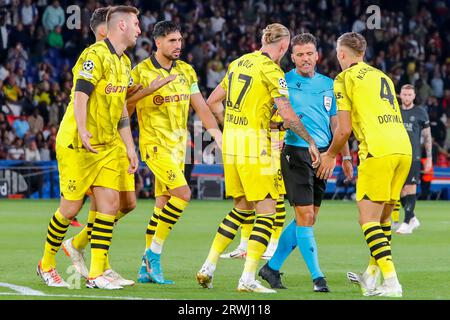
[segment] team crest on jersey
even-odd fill
[[[83,70],[87,71],[89,72],[93,70],[94,66],[94,62],[92,60],[88,60],[83,63]]]
[[[332,97],[326,96],[324,96],[323,101],[324,106],[328,113],[331,109],[332,105]]]
[[[74,192],[76,189],[76,181],[74,180],[69,180],[68,186],[68,190],[71,192]]]
[[[176,174],[171,170],[170,170],[168,171],[167,172],[169,181],[173,182],[176,178]]]

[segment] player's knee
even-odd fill
[[[303,212],[302,212],[298,215],[297,216],[299,221],[301,225],[308,226],[313,226],[315,222],[315,215],[313,211],[305,211]]]
[[[129,201],[125,204],[121,206],[120,211],[125,214],[130,212],[134,210],[136,207],[136,200],[131,200],[133,201]]]
[[[192,195],[190,188],[187,188],[180,193],[179,198],[187,202],[189,202],[191,198],[191,193]]]

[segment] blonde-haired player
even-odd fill
[[[234,198],[234,207],[219,226],[207,258],[197,275],[197,281],[203,288],[212,288],[213,275],[220,255],[232,241],[243,221],[256,211],[255,223],[249,239],[246,260],[243,272],[238,284],[238,291],[266,293],[277,292],[263,286],[254,278],[258,263],[267,246],[272,233],[276,212],[275,208],[279,193],[277,186],[277,176],[274,169],[270,143],[270,119],[272,115],[273,105],[277,104],[279,115],[284,119],[284,126],[295,132],[309,143],[309,150],[315,166],[319,165],[320,158],[317,146],[290,105],[284,74],[278,63],[289,48],[290,36],[289,29],[275,22],[264,29],[262,37],[262,49],[242,56],[231,63],[225,77],[212,93],[207,102],[218,118],[223,111],[222,101],[226,100],[223,140],[223,152],[226,194]]]
[[[334,89],[338,110],[338,127],[335,132],[330,148],[322,156],[322,163],[318,171],[318,177],[325,178],[331,176],[335,163],[335,158],[348,139],[352,131],[359,142],[359,156],[358,177],[356,189],[356,198],[359,211],[359,222],[371,254],[368,269],[361,275],[349,272],[348,279],[360,285],[364,295],[372,296],[402,297],[402,288],[398,280],[391,252],[391,214],[394,204],[400,197],[400,192],[408,175],[411,164],[412,154],[411,145],[407,132],[404,127],[392,80],[381,71],[367,64],[363,60],[367,44],[363,36],[354,32],[342,34],[337,41],[337,58],[343,71],[335,78]],[[384,279],[384,284],[376,286],[381,269]]]

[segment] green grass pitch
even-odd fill
[[[298,249],[289,257],[282,270],[284,283],[289,288],[271,296],[236,292],[236,286],[244,264],[244,260],[220,260],[215,275],[213,290],[202,289],[196,282],[195,275],[206,257],[219,223],[232,207],[232,201],[192,201],[166,242],[162,259],[165,277],[175,281],[174,285],[139,284],[117,291],[85,289],[83,280],[80,289],[47,288],[35,273],[37,263],[42,254],[49,219],[59,204],[54,200],[0,200],[0,299],[89,299],[92,295],[99,299],[122,298],[167,299],[223,299],[227,300],[256,299],[308,300],[313,299],[369,299],[362,296],[358,288],[347,281],[346,271],[363,271],[368,261],[368,250],[358,223],[358,213],[354,202],[324,201],[315,230],[321,267],[327,278],[332,292],[328,294],[312,293],[312,282]],[[393,256],[399,278],[404,290],[404,299],[450,299],[449,283],[450,249],[450,217],[449,202],[418,202],[416,212],[423,225],[411,235],[393,235]],[[119,222],[115,229],[110,254],[112,267],[127,278],[135,279],[145,244],[144,234],[154,204],[153,200],[139,200],[136,210]],[[58,269],[65,279],[71,276],[65,272],[71,263],[61,250],[57,255]],[[21,295],[4,284],[22,286],[42,292],[45,296],[31,296]],[[88,202],[79,216],[79,222],[85,222]],[[74,235],[81,229],[71,227],[66,238]],[[239,241],[237,237],[228,249],[234,249]],[[288,207],[288,222],[292,218],[293,210]]]

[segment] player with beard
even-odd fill
[[[160,261],[164,243],[175,224],[190,201],[191,192],[184,175],[185,155],[187,136],[187,123],[190,104],[192,106],[210,134],[220,147],[222,136],[216,121],[199,90],[197,76],[192,66],[178,59],[181,53],[182,37],[179,26],[170,21],[161,21],[155,25],[153,35],[157,49],[155,53],[137,65],[132,72],[132,79],[135,84],[141,84],[143,88],[127,101],[130,112],[136,108],[140,130],[139,142],[142,159],[148,166],[155,176],[155,193],[156,201],[153,214],[149,222],[146,233],[146,247],[138,277],[138,281],[143,283],[154,282],[161,284],[168,284],[173,282],[164,279]],[[149,88],[150,82],[161,78],[169,79],[171,82],[154,92]]]
[[[432,141],[429,117],[425,109],[414,105],[415,93],[414,86],[407,84],[401,87],[400,98],[402,102],[401,111],[403,122],[407,131],[411,142],[413,154],[413,159],[409,174],[401,193],[400,201],[405,211],[404,220],[396,232],[398,234],[409,234],[419,227],[420,223],[414,213],[416,201],[417,184],[420,180],[421,160],[421,136],[423,136],[426,153],[426,160],[424,170],[426,172],[430,171],[432,167]]]

